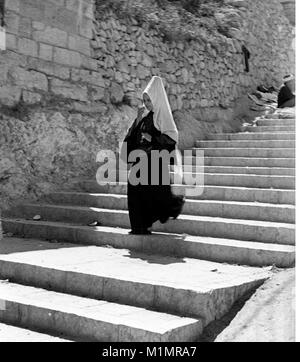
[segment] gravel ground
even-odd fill
[[[201,338],[201,342],[295,342],[295,269],[281,270],[274,268],[272,277],[253,293],[249,293],[241,300],[236,303],[228,314],[218,321],[212,323],[205,329]]]

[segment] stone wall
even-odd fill
[[[92,31],[93,13],[93,2],[89,0],[76,1],[70,0],[52,0],[48,1],[34,0],[10,0],[5,2],[5,18],[7,45],[7,51],[1,53],[1,60],[0,99],[3,105],[12,106],[21,102],[28,104],[43,103],[43,101],[49,102],[49,95],[67,98],[71,100],[88,101],[90,93],[102,93],[103,81],[98,73],[93,73],[97,68],[97,61],[91,57],[90,41],[93,35]],[[92,83],[86,82],[77,88],[77,83],[80,77],[86,78],[84,71],[89,72]]]
[[[296,10],[295,0],[280,0],[280,1],[282,5],[286,16],[292,25],[295,26]]]
[[[163,76],[180,135],[181,148],[192,146],[196,138],[204,138],[208,132],[237,131],[248,110],[241,101],[248,91],[262,83],[279,85],[282,75],[291,71],[294,65],[293,54],[290,47],[293,37],[293,29],[283,15],[281,6],[276,0],[260,1],[227,1],[228,13],[215,13],[216,18],[221,23],[229,17],[238,27],[230,27],[226,36],[216,32],[212,42],[204,37],[187,41],[170,41],[146,23],[140,23],[133,17],[121,17],[114,12],[100,13],[92,0],[6,0],[4,17],[7,43],[6,50],[0,52],[0,198],[3,206],[12,200],[20,201],[22,197],[36,197],[57,187],[65,186],[76,177],[94,177],[96,168],[95,155],[102,148],[116,149],[126,130],[134,118],[143,88],[153,75]],[[247,46],[251,53],[249,73],[245,73],[241,45]]]
[[[266,2],[256,1],[231,1],[230,16],[240,23],[240,28],[229,28],[229,37],[216,34],[213,41],[199,38],[187,42],[181,41],[164,42],[161,32],[150,28],[148,23],[144,23],[140,26],[135,20],[126,18],[120,19],[112,12],[107,12],[105,19],[102,13],[97,14],[97,36],[93,44],[100,66],[107,71],[112,80],[120,89],[120,99],[124,93],[134,104],[152,75],[161,75],[166,81],[172,109],[185,111],[209,109],[207,117],[215,107],[232,108],[237,99],[261,83],[269,85],[279,85],[283,75],[294,69],[294,56],[291,46],[295,31],[289,25],[283,14],[280,3],[272,0]],[[250,72],[246,73],[241,50],[243,44],[251,52],[250,63]],[[226,13],[215,13],[220,22],[226,17]]]

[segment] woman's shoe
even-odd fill
[[[131,235],[150,235],[152,234],[151,231],[147,230],[132,230],[128,233]]]
[[[97,226],[101,226],[101,223],[99,221],[95,220],[96,221],[93,221],[87,224],[89,226],[93,226],[91,227]]]
[[[172,211],[173,211],[171,216],[172,216],[174,220],[178,218],[178,216],[182,213],[183,207],[185,203],[185,198],[186,197],[182,196],[180,197],[179,197],[177,201],[177,205],[174,207]]]

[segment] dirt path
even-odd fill
[[[206,328],[202,337],[202,341],[229,342],[295,342],[295,269],[287,270],[275,270],[273,276],[265,283],[251,296],[245,296],[244,300],[239,301],[233,308],[221,321],[215,322]]]

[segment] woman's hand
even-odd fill
[[[142,119],[144,117],[142,117],[145,110],[145,107],[143,106],[138,108],[137,117],[137,123],[139,123]]]
[[[152,136],[150,134],[146,133],[142,133],[142,137],[148,141],[149,142],[151,142],[152,138]]]

